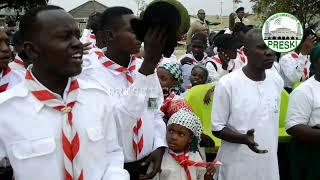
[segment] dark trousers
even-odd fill
[[[141,167],[141,164],[149,157],[146,157],[142,159],[134,162],[126,163],[124,165],[124,169],[125,169],[129,172],[130,176],[130,180],[139,180],[139,176],[141,175],[145,175],[147,173],[148,167],[149,166],[143,167]]]
[[[278,162],[279,168],[280,180],[291,180],[290,168],[289,164],[288,149],[288,143],[279,143],[278,146]]]
[[[294,138],[293,137],[291,141],[289,144],[288,154],[290,162],[290,169],[292,180],[319,180],[320,178],[319,161],[320,163],[320,145],[316,144],[306,144]]]
[[[12,180],[13,176],[13,171],[11,167],[6,167],[8,168],[0,168],[0,180]]]

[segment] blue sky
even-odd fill
[[[223,15],[227,15],[231,13],[233,9],[232,0],[179,0],[179,1],[185,5],[189,12],[189,14],[196,14],[198,9],[203,8],[209,16],[210,15],[220,15],[221,7],[220,2],[222,1],[223,3],[223,12],[222,10]],[[106,5],[107,6],[124,6],[129,8],[133,10],[133,11],[137,11],[137,5],[135,1],[136,0],[97,0],[97,1]],[[88,0],[49,0],[49,4],[54,4],[62,7],[68,11],[82,4]],[[252,4],[247,0],[241,0],[244,2],[236,6],[238,7],[243,6],[246,10],[244,11],[249,12],[247,11],[252,12],[251,8]],[[146,0],[146,2],[150,2],[152,0]]]

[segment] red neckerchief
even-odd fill
[[[94,45],[95,51],[94,51],[98,56],[98,58],[101,62],[106,68],[114,70],[118,72],[125,73],[127,81],[131,84],[133,83],[132,73],[136,68],[136,58],[135,56],[131,56],[130,65],[126,68],[124,67],[119,65],[105,56],[104,52],[100,49],[95,46]],[[135,156],[137,160],[139,159],[143,149],[144,145],[144,138],[142,129],[143,125],[143,119],[139,118],[136,123],[132,130],[133,130],[133,142],[132,140],[133,145],[133,149]]]
[[[222,64],[222,63],[219,57],[214,56],[212,59],[219,64],[223,65]],[[233,66],[231,70],[228,71],[231,72],[235,70],[235,63],[233,63]]]
[[[184,153],[180,154],[175,153],[171,151],[171,152],[168,153],[170,154],[172,158],[174,158],[179,165],[183,167],[186,173],[187,177],[188,180],[192,180],[190,172],[188,168],[190,166],[203,167],[207,167],[209,165],[223,165],[222,163],[218,161],[208,162],[197,162],[190,160],[189,159],[189,150],[186,150]]]
[[[244,63],[246,63],[246,58],[243,50],[242,49],[238,49],[237,52],[238,52],[240,56],[240,60]]]
[[[22,68],[26,68],[24,66],[24,62],[23,61],[18,55],[18,54],[15,56],[14,63],[19,64],[17,65],[24,67]]]
[[[5,91],[6,91],[9,86],[9,75],[12,71],[13,70],[9,67],[6,68],[8,69],[3,70],[2,75],[0,81],[0,93],[4,92]]]
[[[79,85],[77,79],[72,79],[72,80],[68,89],[68,93],[66,103],[58,99],[57,96],[50,91],[39,83],[36,80],[32,75],[30,69],[27,69],[25,79],[26,84],[28,89],[34,97],[46,106],[51,108],[55,110],[62,115],[63,118],[55,120],[60,120],[62,124],[62,137],[61,139],[62,143],[64,168],[65,176],[65,180],[77,179],[78,180],[83,180],[83,169],[81,164],[79,160],[81,141],[76,127],[73,125],[75,121],[72,110],[76,103],[79,92]]]
[[[304,69],[303,72],[306,80],[307,79],[309,78],[309,74],[308,69],[306,66],[306,65],[308,61],[308,58],[307,60],[306,58],[305,63]],[[291,56],[293,59],[297,59],[299,56],[296,52],[292,52],[291,55]],[[302,78],[301,79],[302,81]]]
[[[167,110],[168,107],[171,102],[175,96],[176,95],[173,91],[163,102],[160,108],[161,111],[165,114],[166,114]],[[167,118],[169,117],[164,117]]]
[[[104,52],[101,49],[97,48],[94,45],[95,51],[95,52],[98,56],[98,58],[105,67],[116,71],[125,73],[127,79],[129,83],[133,83],[132,73],[136,68],[136,58],[135,56],[131,56],[130,63],[128,67],[126,68],[122,66],[119,65],[105,56]]]

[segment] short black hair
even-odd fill
[[[233,29],[233,33],[239,32],[243,32],[246,33],[250,30],[245,24],[241,22],[237,22],[237,24],[236,22]]]
[[[101,14],[99,22],[99,30],[104,30],[107,26],[108,28],[112,28],[115,26],[113,25],[119,24],[119,22],[121,19],[123,15],[127,15],[134,14],[132,10],[128,8],[119,6],[114,6],[116,7],[112,7],[108,8]]]
[[[41,6],[33,8],[26,12],[22,17],[19,25],[19,29],[23,40],[25,41],[30,40],[33,36],[34,31],[38,28],[38,23],[37,16],[40,12],[52,10],[64,10],[64,9],[58,6],[49,5],[47,6]]]
[[[191,42],[195,40],[199,40],[205,44],[207,44],[207,35],[203,33],[197,33],[192,36]]]
[[[216,34],[213,38],[212,41],[213,39],[213,45],[215,40],[219,35],[221,35],[225,33],[225,30],[221,30],[217,33]]]
[[[97,30],[98,32],[99,27],[99,23],[101,15],[101,13],[100,12],[96,12],[96,13],[90,15],[86,26],[87,29],[91,29],[94,34],[96,34]]]
[[[252,29],[247,32],[246,35],[244,42],[244,47],[247,51],[248,50],[253,40],[254,41],[260,39],[262,39],[262,30],[260,29],[254,28],[256,29]]]
[[[214,43],[216,47],[225,49],[237,49],[240,45],[239,41],[232,35],[230,34],[219,34],[221,35],[216,35],[218,36],[214,39]]]
[[[204,78],[205,82],[207,82],[209,74],[209,73],[206,67],[198,65],[196,65],[192,68],[192,72],[194,69],[198,69],[196,68],[203,70],[205,74],[205,78],[204,76],[205,80]]]
[[[218,33],[212,32],[209,34],[208,41],[209,39],[209,45],[212,46],[214,45],[214,39],[217,34]]]
[[[237,14],[239,11],[244,11],[244,7],[239,7],[236,11]]]

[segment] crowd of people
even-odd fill
[[[142,180],[146,179],[163,180],[194,180],[198,179],[211,180],[280,180],[277,155],[279,119],[281,93],[285,91],[290,94],[286,124],[287,131],[292,137],[289,143],[288,153],[292,180],[320,180],[320,173],[317,169],[320,130],[320,97],[317,91],[320,86],[320,39],[313,30],[306,28],[302,42],[295,52],[284,54],[276,53],[267,47],[262,38],[262,31],[249,25],[244,15],[244,8],[240,8],[230,15],[230,24],[228,28],[216,33],[210,33],[205,18],[205,12],[201,9],[198,13],[199,20],[192,24],[188,33],[186,53],[180,57],[164,57],[168,35],[167,26],[151,26],[144,35],[143,48],[132,27],[132,19],[136,18],[132,10],[124,7],[111,7],[91,17],[87,28],[81,33],[74,18],[59,6],[48,5],[34,8],[26,12],[20,20],[19,30],[10,37],[4,28],[0,28],[0,166],[2,170],[12,168],[13,174],[7,173],[4,178],[39,180],[47,179],[58,180],[108,180]],[[217,138],[222,141],[215,158],[210,158],[207,149],[215,147]],[[206,87],[200,92],[203,96],[193,96],[199,100],[195,104],[190,101],[192,94],[198,87]]]

